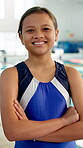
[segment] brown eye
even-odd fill
[[[46,27],[42,30],[50,31],[49,30],[51,29]]]
[[[33,29],[29,29],[29,30],[26,31],[30,33],[34,32],[34,30]]]

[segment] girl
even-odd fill
[[[7,69],[2,73],[0,83],[1,110],[2,121],[4,132],[9,141],[16,141],[15,148],[58,148],[75,148],[76,146],[74,140],[83,138],[83,83],[82,78],[79,72],[73,68],[65,66],[57,62],[52,60],[51,55],[51,50],[54,45],[54,43],[58,38],[58,33],[59,33],[56,19],[50,11],[45,8],[33,7],[25,12],[20,21],[19,26],[18,33],[22,43],[25,46],[29,53],[29,58],[25,61],[19,63],[13,67]],[[75,107],[69,107],[70,99],[71,95]]]

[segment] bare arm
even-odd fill
[[[1,111],[2,121],[4,132],[7,138],[11,141],[21,140],[25,140],[38,139],[51,133],[67,125],[73,123],[71,122],[76,122],[79,118],[77,113],[75,113],[75,119],[70,120],[70,115],[69,117],[69,121],[68,118],[63,118],[65,117],[50,120],[44,121],[39,121],[25,120],[18,120],[18,118],[15,112],[14,104],[14,100],[16,100],[18,95],[18,77],[16,68],[10,68],[6,70],[2,73],[2,75],[0,79],[0,89],[1,107]]]

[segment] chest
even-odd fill
[[[67,92],[63,87],[63,86],[59,86],[62,84],[59,84],[55,78],[50,82],[48,83],[38,82],[34,77],[32,81],[30,84],[23,95],[20,102],[25,111],[26,114],[29,119],[34,120],[47,120],[49,119],[61,117],[65,112],[67,109],[68,104],[69,106],[69,96]],[[62,89],[63,88],[63,91]]]

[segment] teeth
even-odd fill
[[[44,44],[46,42],[36,42],[33,44],[37,45],[40,44]]]

